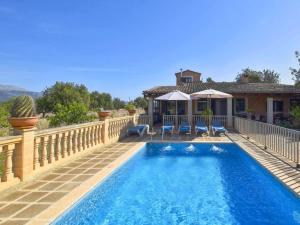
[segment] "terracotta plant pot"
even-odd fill
[[[103,120],[111,116],[111,112],[109,111],[99,111],[98,114],[100,120]]]
[[[136,109],[130,109],[132,110],[128,110],[130,116],[135,115],[137,111]]]
[[[12,127],[16,128],[17,129],[29,129],[35,127],[38,121],[38,117],[24,117],[20,118],[14,117],[9,117],[8,120]]]

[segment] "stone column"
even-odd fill
[[[138,119],[140,115],[134,114],[133,117],[133,124],[135,127],[138,123]]]
[[[101,132],[101,136],[102,142],[103,144],[107,144],[109,140],[108,133],[108,129],[109,123],[107,118],[106,118],[102,120],[104,122],[102,126]]]
[[[267,123],[273,124],[273,98],[269,97],[268,99],[267,97]]]
[[[192,112],[192,100],[189,100],[188,103],[188,120],[191,125],[193,121],[191,120],[193,119]]]
[[[36,128],[33,128],[29,129],[15,130],[15,133],[20,134],[22,137],[22,141],[18,147],[16,153],[16,165],[15,170],[16,174],[21,180],[22,181],[29,177],[33,171],[34,167],[34,137]]]
[[[148,100],[148,114],[150,118],[149,124],[150,123],[149,125],[152,126],[153,124],[153,97],[149,97]]]
[[[232,107],[232,98],[227,98],[227,126],[230,128],[234,127],[233,126]]]

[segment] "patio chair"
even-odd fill
[[[202,120],[198,120],[196,123],[195,128],[195,134],[197,135],[198,133],[202,134],[203,133],[207,133],[207,135],[209,131],[207,126],[206,125]]]
[[[145,133],[148,134],[149,132],[149,125],[145,124],[140,124],[138,125],[137,125],[133,127],[128,128],[127,131],[127,136],[131,135],[132,134],[138,134],[141,138]]]
[[[166,122],[161,128],[162,135],[163,134],[168,133],[173,134],[174,130],[174,124],[170,122]]]
[[[220,121],[216,120],[212,122],[212,129],[213,135],[219,134],[223,133],[224,135],[227,131],[221,123]]]
[[[178,130],[180,134],[181,133],[190,133],[191,135],[191,127],[189,123],[190,122],[185,121],[181,122],[181,123]]]

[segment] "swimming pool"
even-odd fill
[[[291,192],[235,144],[231,143],[200,143],[148,143],[133,157],[104,181],[98,185],[84,197],[57,219],[53,224],[57,225],[110,224],[116,225],[135,224],[153,224],[157,225],[182,224],[279,224],[300,224],[300,200]]]

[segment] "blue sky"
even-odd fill
[[[289,66],[297,66],[293,51],[300,50],[299,0],[226,0],[126,0],[41,0],[0,0],[0,84],[14,84],[30,90],[41,91],[47,86],[51,86],[55,81],[69,81],[85,84],[89,89],[108,92],[125,100],[141,95],[142,90],[158,85],[171,85],[175,83],[174,73],[181,68],[200,71],[205,79],[209,76],[218,81],[232,81],[238,72],[245,67],[257,69],[269,68],[280,72],[282,83],[292,83]]]

